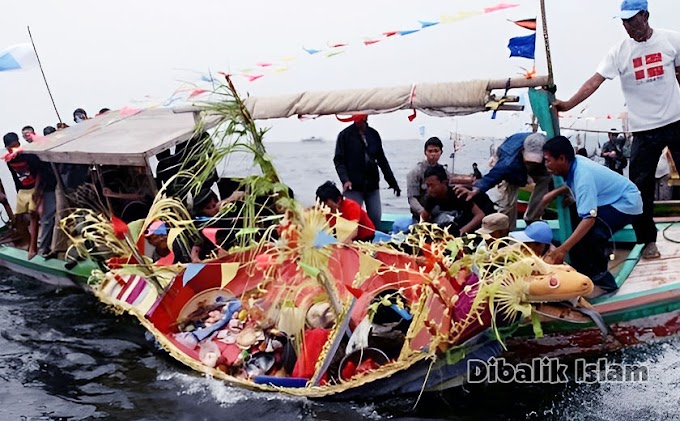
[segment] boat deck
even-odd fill
[[[680,299],[680,246],[680,222],[658,223],[659,231],[657,239],[657,245],[662,257],[655,259],[642,259],[640,255],[642,250],[642,245],[635,245],[632,250],[616,250],[616,259],[610,263],[610,267],[615,276],[620,288],[614,295],[591,300],[602,311],[611,311],[617,308],[615,304],[627,301],[630,306],[630,300],[638,301]]]

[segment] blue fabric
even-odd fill
[[[194,278],[206,265],[202,263],[191,263],[186,266],[185,271],[182,278],[183,286],[186,286],[190,280]]]
[[[506,139],[497,149],[497,153],[498,160],[491,170],[481,179],[476,182],[474,186],[482,192],[486,192],[504,180],[513,185],[521,187],[527,185],[527,170],[524,164],[521,153],[524,145],[524,140],[532,133],[516,133]]]
[[[7,53],[0,56],[0,71],[4,71],[20,69],[21,65],[16,61],[10,52]]]
[[[314,248],[321,248],[327,245],[333,244],[337,243],[337,239],[332,235],[322,230],[319,230],[314,240]]]
[[[418,222],[414,218],[410,217],[401,217],[396,219],[393,223],[392,230],[395,233],[404,232],[404,233],[409,231],[409,227]]]
[[[572,191],[575,197],[578,215],[583,219],[591,217],[591,211],[604,206],[610,205],[617,210],[627,215],[638,215],[642,213],[642,200],[640,192],[632,182],[623,176],[585,157],[577,156],[571,165],[565,181]]]
[[[510,50],[510,57],[522,57],[532,59],[534,59],[535,54],[535,50],[536,34],[531,35],[511,38],[509,41],[508,47]]]
[[[392,239],[392,236],[388,234],[375,230],[375,235],[372,241],[373,243],[377,243],[388,242]]]
[[[194,336],[200,341],[201,341],[208,337],[213,333],[225,326],[231,319],[234,313],[241,309],[241,302],[236,299],[228,302],[222,310],[223,316],[220,320],[211,326],[206,328],[201,328],[193,332]]]

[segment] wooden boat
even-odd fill
[[[466,381],[468,361],[475,359],[485,361],[504,352],[498,337],[499,327],[492,328],[487,302],[476,303],[457,319],[451,319],[456,304],[450,298],[462,294],[444,272],[435,270],[437,263],[423,270],[412,255],[371,245],[342,246],[332,243],[316,244],[317,239],[340,235],[328,226],[311,224],[314,235],[303,234],[306,225],[297,220],[296,242],[306,235],[306,247],[261,248],[228,254],[207,263],[165,266],[162,276],[155,272],[158,266],[144,263],[149,250],[142,234],[151,221],[149,216],[140,224],[130,223],[123,243],[132,253],[105,262],[106,273],[92,271],[93,290],[101,300],[136,316],[173,357],[193,368],[239,387],[313,397],[356,398],[448,389]],[[119,163],[144,169],[143,174],[152,177],[148,158],[194,135],[194,116],[160,109],[142,111],[133,115],[111,114],[112,120],[87,122],[82,128],[32,144],[27,150],[50,162],[105,165]],[[657,285],[666,281],[644,282],[644,265],[636,265],[637,248],[628,258],[618,276],[622,283],[630,271],[634,273],[617,294],[594,303],[617,333],[624,332],[628,323],[642,326],[629,341],[618,340],[621,347],[648,337],[648,329],[656,329],[655,338],[676,333],[677,306],[669,304],[676,295],[675,284]],[[342,368],[369,360],[348,349],[339,369],[329,368],[361,323],[372,304],[387,306],[380,297],[388,285],[399,293],[412,320],[398,353],[388,358],[386,353],[361,347],[376,365],[343,377]],[[320,352],[304,376],[294,376],[274,357],[278,375],[272,376],[261,361],[253,361],[253,355],[266,351],[275,338],[283,348],[291,337],[301,338],[307,331],[300,327],[299,309],[311,310],[308,299],[323,296],[334,316]],[[507,355],[525,359],[535,354],[550,355],[570,349],[586,353],[597,348],[592,324],[544,320],[544,338],[507,339]],[[339,93],[336,109],[302,108],[278,105],[274,99],[249,99],[245,104],[257,118],[281,117],[294,110],[293,114],[347,113],[359,110],[380,111],[378,105],[357,105],[346,92]],[[198,332],[225,316],[226,303],[236,303],[249,311],[229,314],[228,323],[237,314],[238,323],[243,323],[236,338],[209,336],[187,343],[187,322],[198,323],[192,328]],[[245,329],[251,328],[239,352],[221,350],[215,338],[234,344]],[[426,103],[427,96],[421,94],[419,107],[430,112],[451,112],[450,104],[434,101],[436,105]],[[293,313],[298,327],[295,334],[278,335],[286,312]],[[0,262],[38,269],[35,262],[23,261],[19,252],[14,261],[0,252]],[[490,297],[499,285],[485,279],[477,289]],[[217,306],[218,314],[199,319],[188,317],[207,310],[206,303]],[[467,277],[460,282],[466,295],[475,287]],[[455,264],[441,247],[437,259]],[[564,347],[567,342],[583,337],[583,346]],[[127,133],[128,148],[120,148],[120,133]],[[487,100],[491,83],[484,83],[480,91]],[[210,112],[202,127],[218,123]],[[552,223],[563,236],[567,226],[556,221]],[[460,85],[435,89],[431,92],[459,90]],[[224,361],[242,357],[237,369]],[[523,310],[537,308],[538,303],[524,302]],[[303,294],[281,299],[290,290]],[[659,261],[648,264],[659,270]],[[326,220],[317,213],[316,223]],[[117,143],[105,142],[115,135]],[[387,111],[400,108],[396,102]],[[441,242],[448,247],[453,239]],[[572,285],[588,285],[578,280]],[[397,304],[388,300],[389,308]],[[541,296],[543,302],[552,297]]]
[[[301,212],[272,246],[227,255],[215,260],[198,264],[157,266],[146,257],[150,251],[143,234],[153,216],[137,221],[129,221],[120,237],[109,199],[117,196],[105,190],[105,176],[96,179],[108,205],[97,212],[88,211],[91,224],[101,231],[101,244],[122,252],[98,263],[106,272],[91,270],[90,284],[101,300],[135,315],[173,356],[191,367],[238,386],[314,397],[333,396],[345,398],[446,389],[464,381],[469,359],[487,360],[501,351],[500,344],[489,329],[487,300],[458,297],[472,293],[483,294],[493,286],[492,281],[478,282],[469,274],[454,282],[438,265],[417,263],[414,256],[385,246],[316,244],[317,238],[340,238],[339,228],[331,229],[318,208],[306,222]],[[95,165],[103,174],[106,166],[119,164],[138,169],[136,173],[148,178],[149,189],[154,190],[149,158],[194,135],[194,116],[157,108],[128,115],[114,112],[28,146],[25,153],[34,153],[47,162]],[[408,321],[397,348],[367,349],[360,336],[352,349],[345,343],[365,320],[376,321],[366,315],[384,307]],[[242,325],[234,343],[241,347],[226,351],[203,331],[215,322],[211,317]],[[276,365],[278,376],[269,376],[273,354],[267,348],[277,349],[294,343],[297,361],[308,361],[298,374]],[[334,314],[332,323],[311,329],[304,327],[313,306],[308,305],[323,296]],[[419,107],[427,111],[471,112],[457,101],[454,111],[435,94],[435,105],[427,103],[427,89],[421,90]],[[474,83],[471,88],[480,95],[470,107],[475,111],[489,100],[489,82]],[[320,330],[326,333],[319,353],[310,359],[306,347],[313,343],[311,334]],[[272,103],[260,100],[251,105],[254,114],[266,118]],[[205,308],[206,300],[219,315],[195,319]],[[374,107],[349,102],[351,108],[332,110],[333,114]],[[227,302],[242,309],[226,318]],[[285,328],[287,311],[298,328]],[[201,125],[202,129],[218,120],[209,114]],[[334,358],[341,356],[346,353],[339,367],[332,368]],[[185,340],[200,333],[196,345]],[[23,261],[24,266],[34,268],[38,262]],[[432,87],[431,91],[438,95],[443,89]],[[589,280],[575,282],[587,288]],[[458,84],[449,88],[459,90],[464,86]],[[152,206],[165,199],[160,195]],[[441,248],[439,259],[445,258]],[[309,225],[314,235],[309,237]]]

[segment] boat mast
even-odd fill
[[[554,87],[554,81],[552,63],[547,24],[547,20],[545,8],[545,0],[540,0],[540,4],[542,24],[542,31],[543,35],[546,54],[547,65],[548,73],[548,81],[547,85],[551,88]]]
[[[32,46],[44,81],[46,86],[47,90],[49,96],[55,112],[60,123],[64,123],[63,122],[57,109],[55,101],[48,83],[45,74],[43,67],[38,54],[37,49],[30,30],[30,26],[27,26],[27,29]]]

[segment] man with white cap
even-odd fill
[[[456,187],[457,196],[470,200],[480,193],[484,193],[505,180],[505,187],[502,192],[502,196],[498,202],[500,212],[508,216],[510,229],[514,229],[516,225],[517,213],[516,207],[519,188],[527,185],[529,175],[536,184],[532,193],[524,218],[529,222],[541,219],[544,209],[540,199],[549,191],[550,176],[543,163],[543,154],[542,147],[546,140],[545,135],[538,133],[517,133],[507,138],[497,149],[497,162],[489,172],[479,180],[477,180],[471,190],[461,186]]]
[[[648,21],[649,17],[647,0],[624,0],[621,5],[620,18],[629,37],[615,45],[600,64],[595,72],[568,101],[557,100],[553,104],[558,112],[572,109],[593,94],[605,80],[619,76],[628,111],[629,126],[634,135],[631,151],[630,178],[642,193],[643,213],[633,224],[638,243],[645,244],[642,258],[658,258],[660,254],[655,243],[657,232],[653,219],[653,207],[656,165],[663,150],[667,145],[676,163],[680,163],[680,112],[680,32],[651,28]]]

